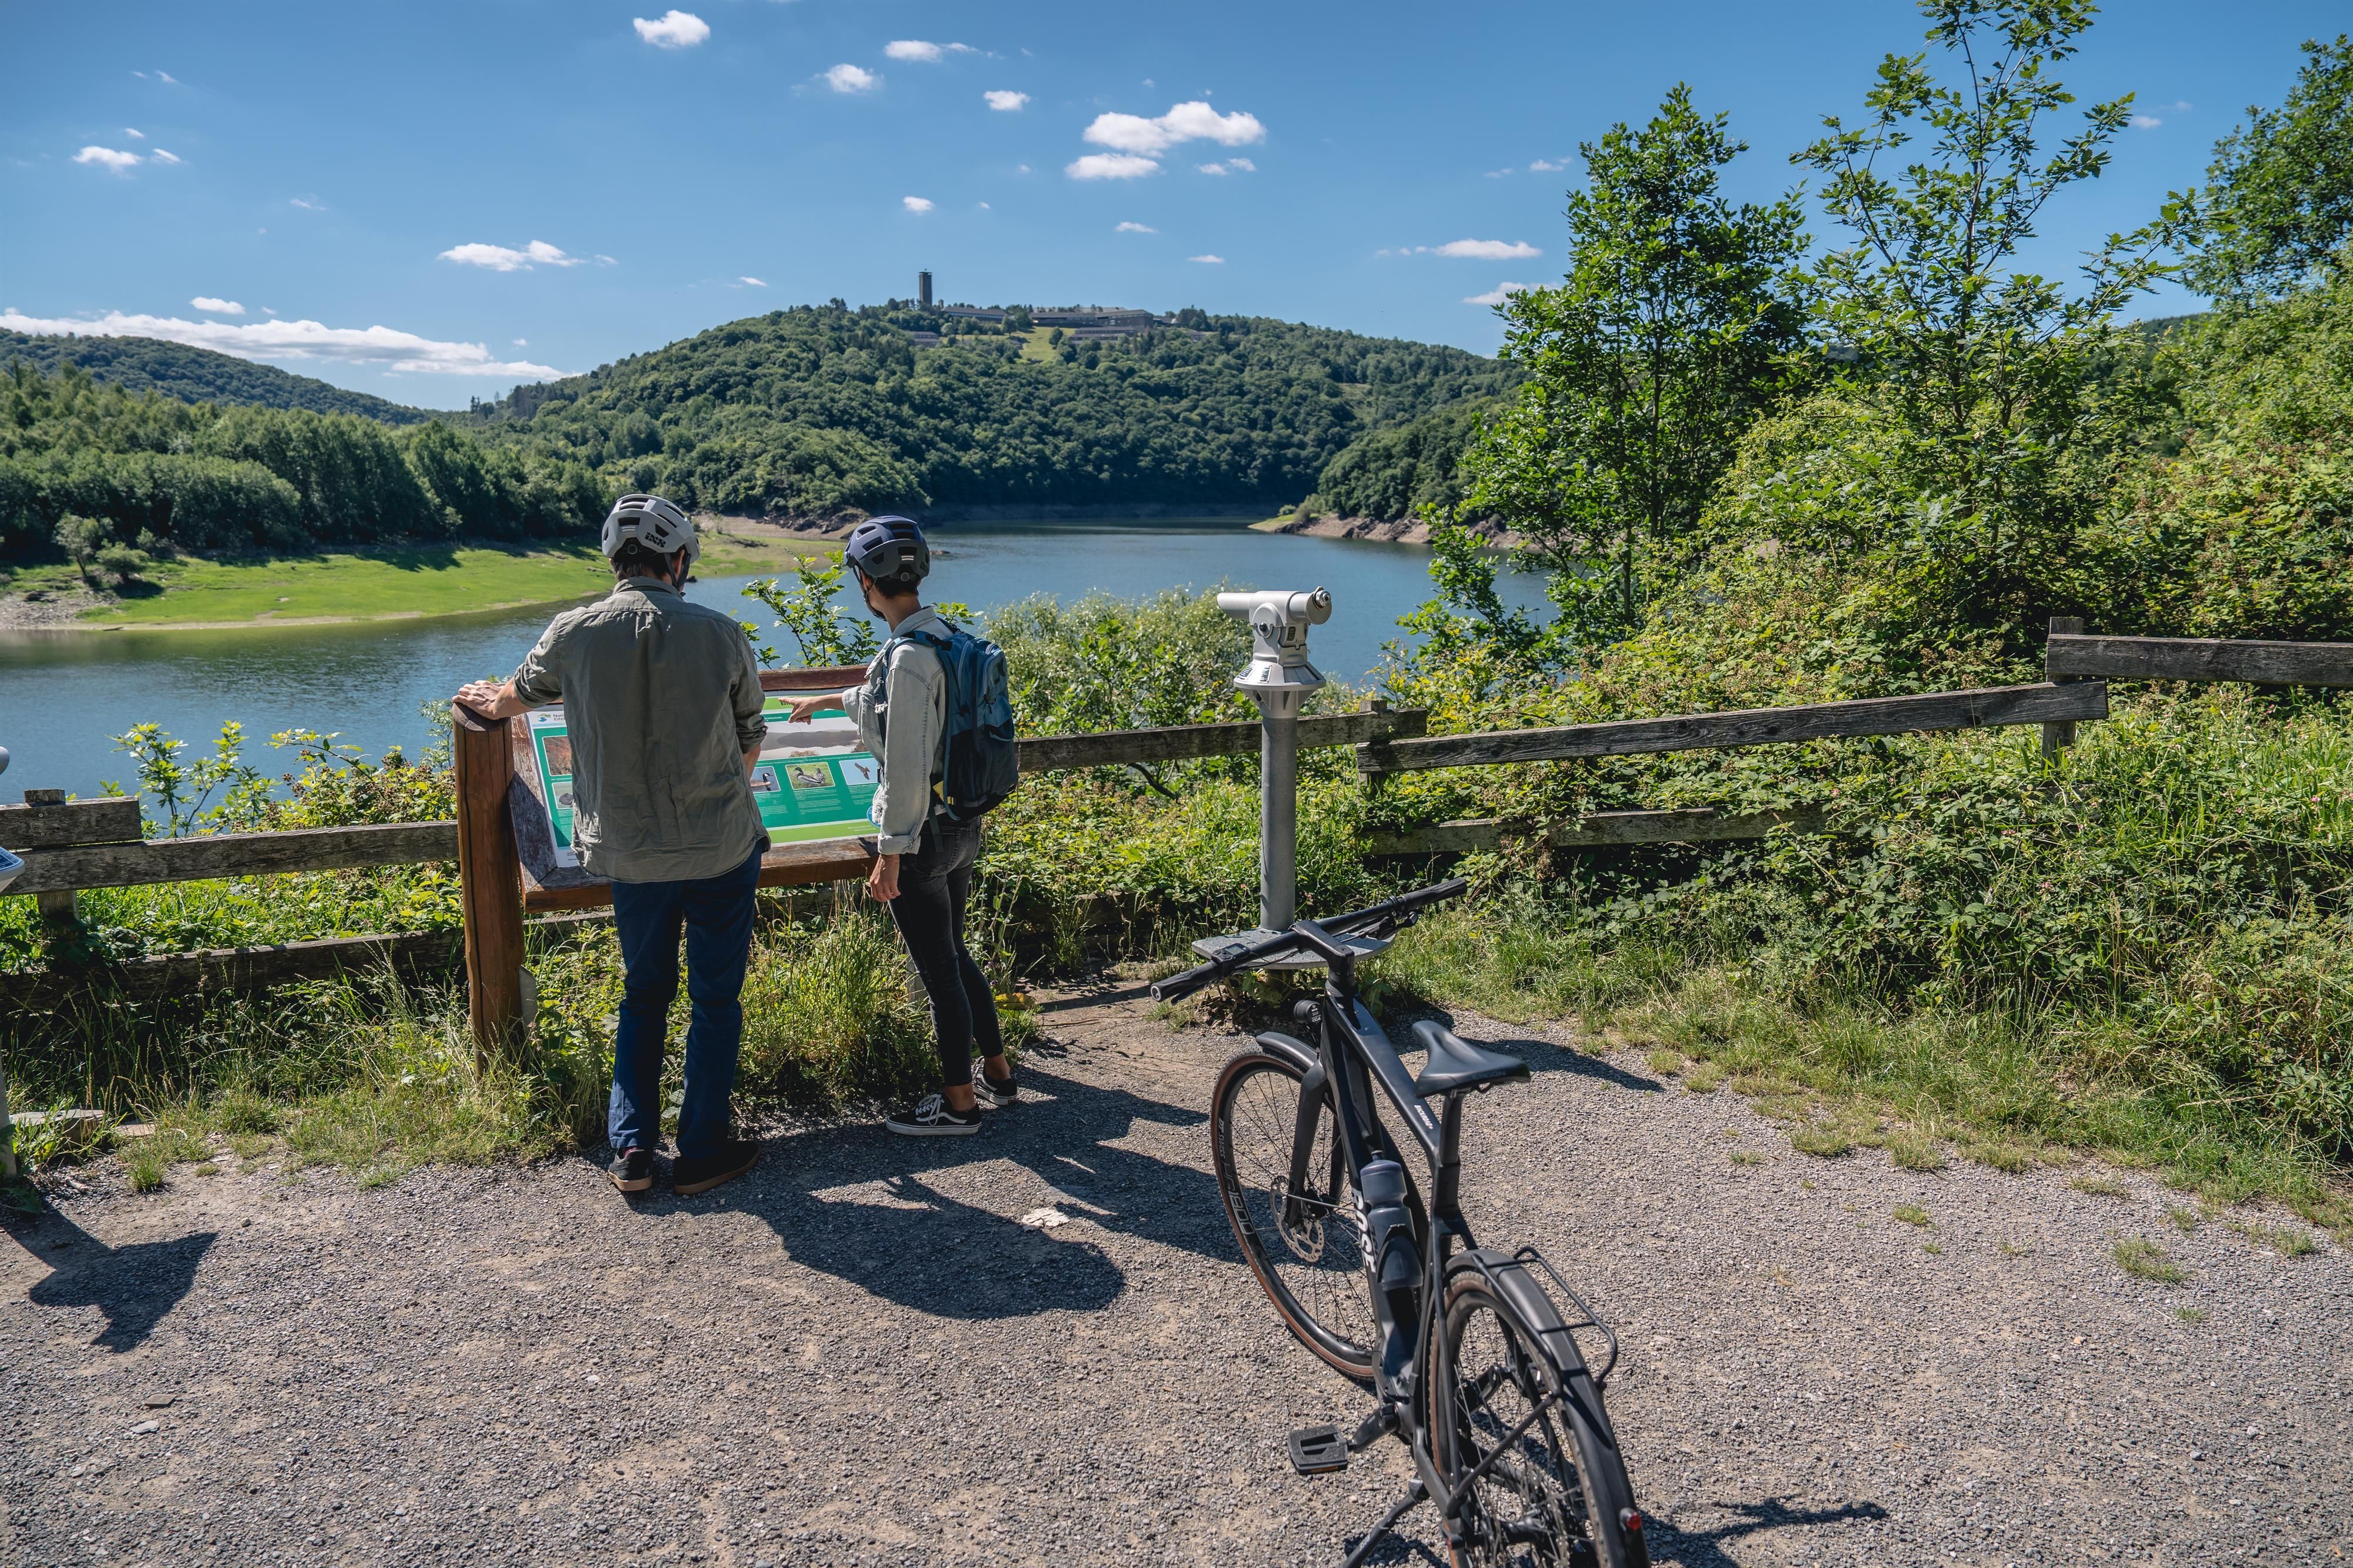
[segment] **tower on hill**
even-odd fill
[[[933,283],[932,275],[928,269],[918,271],[918,303],[921,309],[929,310],[933,304]]]

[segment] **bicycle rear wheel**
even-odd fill
[[[1468,1490],[1449,1537],[1455,1568],[1648,1568],[1647,1549],[1620,1454],[1599,1394],[1551,1302],[1521,1267],[1492,1252],[1482,1255],[1503,1290],[1466,1255],[1449,1263],[1442,1327],[1445,1359],[1429,1381],[1428,1417],[1433,1461],[1451,1487]],[[1548,1344],[1562,1363],[1558,1371],[1543,1352]]]
[[[1360,1381],[1371,1378],[1378,1336],[1365,1266],[1365,1238],[1328,1090],[1317,1093],[1311,1127],[1305,1182],[1293,1188],[1293,1150],[1300,1134],[1303,1070],[1294,1062],[1262,1050],[1248,1050],[1231,1058],[1219,1076],[1213,1096],[1212,1141],[1219,1193],[1245,1260],[1285,1324],[1311,1350],[1338,1370]]]

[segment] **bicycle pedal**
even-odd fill
[[[1329,1424],[1293,1430],[1288,1436],[1289,1456],[1294,1469],[1304,1477],[1345,1470],[1349,1462],[1349,1447],[1335,1426]]]

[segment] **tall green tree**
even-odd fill
[[[2306,58],[2284,102],[2275,110],[2250,106],[2247,122],[2217,143],[2205,190],[2192,194],[2183,205],[2198,237],[2195,252],[2183,268],[2184,280],[2208,296],[2241,302],[2275,295],[2314,281],[2326,271],[2346,266],[2353,238],[2353,38],[2341,33],[2332,44],[2309,39],[2302,47]]]
[[[1801,212],[1795,201],[1734,204],[1720,192],[1720,174],[1746,146],[1729,135],[1726,116],[1700,114],[1681,83],[1639,131],[1622,122],[1581,150],[1588,181],[1567,197],[1568,268],[1561,284],[1512,294],[1498,309],[1507,323],[1506,357],[1526,365],[1531,377],[1467,459],[1466,516],[1501,516],[1533,542],[1553,571],[1564,636],[1584,645],[1621,635],[1639,623],[1646,604],[1694,554],[1702,507],[1747,425],[1778,394],[1788,353],[1802,340],[1804,312],[1781,282],[1804,248]]]
[[[2129,236],[2114,235],[2090,258],[2073,291],[2016,264],[2045,206],[2071,185],[2100,175],[2129,113],[2130,95],[2090,106],[2078,128],[2045,153],[2047,119],[2075,100],[2051,68],[2073,54],[2095,11],[2087,0],[1921,0],[1929,41],[1947,57],[1949,78],[1931,70],[1929,51],[1885,57],[1858,126],[1827,116],[1824,135],[1792,159],[1828,176],[1821,198],[1853,242],[1824,254],[1814,273],[1825,328],[1856,353],[1859,371],[1911,438],[1917,489],[1941,498],[1961,529],[1940,531],[1931,547],[1974,552],[1998,566],[2027,543],[2020,525],[2045,512],[2056,466],[2087,426],[2083,403],[2086,360],[2110,315],[2167,270],[2156,258],[2173,231],[2163,221]]]

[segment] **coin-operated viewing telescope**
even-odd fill
[[[1219,609],[1247,620],[1253,637],[1252,659],[1233,683],[1255,700],[1261,712],[1261,931],[1285,930],[1296,917],[1296,784],[1297,721],[1306,695],[1327,683],[1307,658],[1307,627],[1328,621],[1333,605],[1328,591],[1320,587],[1312,591],[1225,593],[1217,595]],[[1232,939],[1214,939],[1220,945]]]

